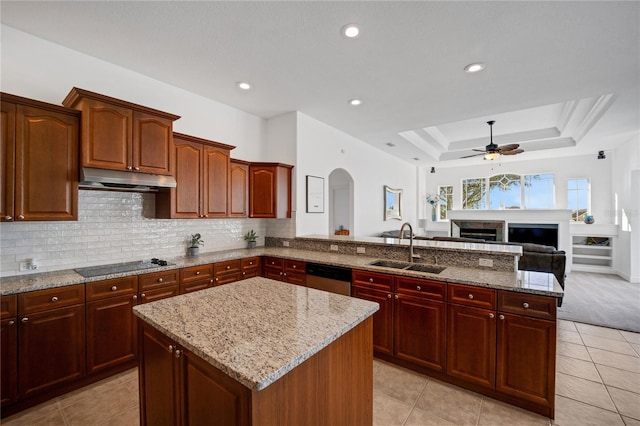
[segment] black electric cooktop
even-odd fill
[[[135,271],[159,267],[160,266],[174,265],[164,260],[154,258],[149,261],[143,261],[129,262],[106,265],[102,265],[90,267],[78,268],[73,270],[86,278]]]

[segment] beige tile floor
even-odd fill
[[[374,425],[386,426],[397,425],[412,426],[483,425],[506,425],[513,426],[546,425],[640,426],[640,334],[560,320],[558,324],[557,378],[556,389],[556,419],[552,422],[546,418],[378,360],[374,361]],[[42,404],[3,420],[2,425],[123,425],[138,425],[138,401],[137,370],[134,369]]]

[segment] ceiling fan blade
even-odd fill
[[[524,152],[524,150],[522,149],[513,149],[515,150],[504,151],[500,151],[500,154],[505,155],[514,155],[519,154]]]
[[[483,150],[482,153],[469,155],[468,156],[464,156],[460,157],[461,159],[466,158],[474,157],[484,155],[485,152]]]
[[[510,144],[506,145],[500,146],[496,149],[499,151],[507,151],[516,150],[519,146],[519,144]]]
[[[472,149],[473,151],[482,152],[483,152],[483,153],[487,151],[483,149]]]

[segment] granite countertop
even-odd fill
[[[262,390],[366,319],[379,309],[378,304],[358,299],[271,280],[266,278],[256,277],[237,282],[134,307],[134,313],[176,342],[249,388],[256,390]]]
[[[168,259],[173,265],[148,269],[142,271],[111,274],[86,279],[72,270],[67,270],[0,278],[0,295],[6,295],[114,278],[186,267],[256,256],[275,256],[308,262],[313,262],[405,276],[451,282],[556,297],[561,297],[565,294],[553,274],[540,272],[519,271],[509,272],[486,269],[449,266],[439,274],[405,270],[368,265],[378,259],[366,256],[273,247],[261,247],[254,249],[241,249],[202,253],[198,256],[187,257],[187,256]]]

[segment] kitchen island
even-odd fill
[[[378,304],[258,277],[230,284],[134,307],[134,312],[139,318],[140,382],[141,424],[197,424],[205,422],[218,424],[372,424],[372,314],[378,310]]]

